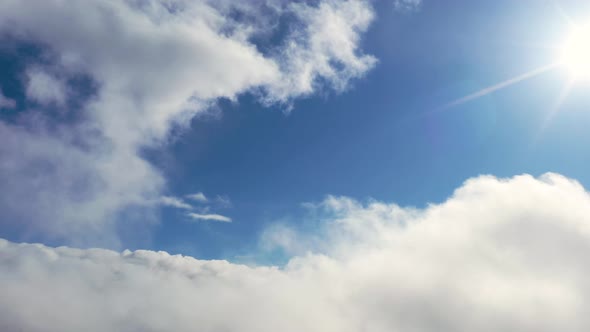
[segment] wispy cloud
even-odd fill
[[[192,200],[202,203],[208,202],[208,199],[203,192],[199,192],[197,193],[186,195],[186,197]]]
[[[176,197],[168,196],[162,196],[160,199],[160,203],[163,205],[176,208],[183,209],[191,210],[193,208],[191,205]]]
[[[422,4],[422,0],[394,0],[393,5],[394,5],[394,9],[401,12],[413,12],[419,10]]]
[[[3,94],[1,87],[0,89],[0,109],[11,109],[16,107],[16,101],[7,97]]]
[[[198,220],[208,221],[227,222],[227,223],[232,222],[232,219],[228,217],[222,215],[216,214],[205,214],[193,213],[189,213],[186,215],[193,219]]]
[[[215,200],[220,207],[224,208],[228,208],[232,207],[232,203],[230,199],[227,195],[217,195]]]
[[[193,206],[181,198],[172,196],[163,196],[159,199],[159,203],[166,206],[184,210],[190,210],[187,214],[188,217],[194,220],[225,222],[232,222],[232,219],[226,216],[210,212],[212,208],[211,204],[221,208],[227,208],[231,206],[231,202],[228,196],[216,196],[214,200],[209,200],[204,193],[199,192],[189,195],[185,195],[185,197],[199,203],[199,206]]]

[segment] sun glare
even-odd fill
[[[582,80],[590,80],[590,23],[574,26],[562,47],[561,60],[561,64],[566,68],[573,79],[577,81]]]

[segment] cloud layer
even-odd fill
[[[311,233],[292,232],[291,236],[305,244],[302,253],[292,258],[284,268],[243,266],[223,261],[205,261],[158,252],[140,251],[119,253],[100,249],[82,250],[0,241],[0,330],[53,331],[170,331],[414,331],[584,331],[590,329],[590,320],[585,313],[590,303],[589,265],[587,255],[590,249],[590,196],[579,183],[556,174],[548,174],[536,179],[527,175],[506,179],[485,176],[469,180],[444,203],[421,209],[410,209],[375,201],[363,204],[348,198],[330,197],[315,207],[321,230]]]
[[[0,207],[5,213],[5,221],[26,229],[23,233],[41,234],[73,243],[106,244],[91,239],[93,233],[99,238],[109,237],[123,213],[128,221],[133,216],[148,223],[155,221],[149,210],[155,208],[166,183],[159,171],[142,157],[142,151],[160,147],[168,142],[171,129],[188,127],[191,119],[203,113],[220,98],[234,99],[240,94],[252,92],[264,103],[278,103],[289,107],[294,98],[310,95],[324,86],[340,92],[347,87],[350,80],[361,76],[374,65],[375,59],[359,50],[360,39],[374,16],[368,0],[335,1],[331,0],[290,3],[279,0],[235,2],[229,1],[137,0],[119,1],[34,0],[26,2],[9,0],[0,2],[0,36],[7,41],[35,45],[40,49],[39,62],[28,64],[24,74],[27,99],[40,105],[41,110],[24,110],[15,124],[0,124],[0,141],[5,142],[1,148],[0,179],[9,194],[0,198]],[[73,100],[70,82],[84,76],[95,89],[81,106],[72,111],[67,121],[56,115],[43,109],[67,108]],[[0,98],[4,108],[12,105],[7,98]]]

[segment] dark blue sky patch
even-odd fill
[[[99,91],[99,84],[88,75],[84,73],[70,73],[60,70],[60,67],[50,49],[42,45],[21,42],[7,39],[0,48],[0,85],[5,96],[16,101],[17,107],[13,110],[5,110],[0,113],[0,119],[12,123],[23,120],[23,113],[30,112],[38,112],[39,116],[43,116],[47,125],[60,125],[77,124],[86,117],[84,110],[87,104],[95,98]],[[57,105],[53,104],[45,105],[27,98],[26,91],[27,78],[26,71],[31,68],[45,68],[50,73],[63,81],[67,90],[66,105]],[[24,115],[25,119],[29,115]]]

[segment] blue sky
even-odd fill
[[[0,331],[226,331],[255,332],[516,331],[523,332],[588,331],[590,226],[590,156],[586,142],[590,141],[590,5],[587,1],[357,0],[0,0]]]
[[[217,101],[212,115],[194,117],[188,126],[176,131],[166,143],[145,148],[142,154],[164,175],[166,195],[180,197],[197,192],[205,194],[213,202],[195,205],[229,217],[233,222],[191,222],[184,209],[164,207],[152,212],[159,221],[137,235],[132,226],[120,225],[121,247],[163,250],[206,258],[235,258],[257,249],[260,236],[268,226],[278,221],[302,225],[306,212],[301,203],[321,201],[327,195],[341,195],[365,201],[371,199],[394,202],[404,206],[424,207],[429,203],[443,201],[468,178],[484,174],[506,177],[526,173],[537,175],[550,171],[564,174],[588,185],[585,123],[588,119],[586,85],[574,86],[553,117],[549,116],[568,77],[563,70],[555,69],[460,105],[439,111],[442,106],[467,95],[555,61],[556,48],[569,28],[564,15],[575,16],[584,7],[579,3],[497,1],[486,3],[454,1],[442,3],[428,2],[399,11],[388,1],[373,4],[377,15],[359,42],[359,48],[378,59],[377,64],[341,91],[321,87],[316,94],[290,100],[289,105],[262,103],[253,93],[240,93],[232,100],[223,97]],[[22,74],[27,65],[52,61],[43,58],[43,46],[12,39],[2,54],[2,87],[5,95],[17,101],[18,108],[2,112],[3,118],[8,121],[36,103],[25,97]],[[81,75],[69,79],[70,91],[69,102],[42,107],[79,107],[98,90]],[[52,244],[68,244],[67,238],[50,239],[9,225],[0,229],[0,235],[11,240],[44,240]],[[75,111],[64,115],[56,112],[57,122],[76,116]],[[272,38],[258,41],[258,48],[271,47]],[[232,204],[215,203],[217,196],[223,197]]]
[[[217,99],[206,115],[193,117],[187,124],[171,131],[165,142],[141,147],[141,155],[163,178],[162,194],[192,203],[185,195],[202,192],[210,202],[193,202],[197,213],[221,215],[231,219],[231,223],[208,221],[194,222],[185,209],[164,205],[149,212],[151,221],[138,232],[136,222],[118,223],[115,232],[120,240],[113,248],[144,248],[207,258],[238,259],[255,251],[255,260],[272,261],[273,253],[259,252],[261,234],[277,221],[303,227],[308,213],[302,204],[321,201],[328,195],[345,196],[364,201],[373,199],[418,207],[443,201],[468,178],[484,174],[508,177],[525,173],[537,176],[549,171],[564,174],[588,185],[585,123],[589,120],[585,84],[574,85],[567,97],[557,106],[559,95],[569,78],[563,69],[556,68],[468,102],[441,110],[444,105],[485,88],[554,62],[561,42],[568,30],[568,21],[586,8],[579,2],[557,3],[550,1],[499,1],[480,3],[462,1],[407,3],[404,11],[391,2],[373,2],[374,19],[358,37],[357,54],[369,54],[378,61],[340,89],[322,86],[320,76],[315,92],[275,103],[262,101],[258,93],[244,92]],[[74,123],[84,116],[75,111],[100,94],[100,82],[84,71],[73,75],[60,73],[44,45],[10,36],[1,55],[2,87],[5,97],[16,101],[16,106],[3,110],[2,119],[10,124],[32,108],[49,112],[49,132],[63,124]],[[40,102],[27,95],[27,67],[39,68],[49,66],[68,91],[65,101]],[[70,244],[69,236],[48,237],[34,229],[7,223],[0,230],[0,236],[13,241],[43,241],[53,245]],[[256,47],[265,52],[288,34],[280,25],[278,32],[255,39]],[[82,247],[100,245],[101,241],[87,240],[75,244]],[[126,206],[117,208],[124,215]],[[32,216],[16,213],[25,219]]]
[[[225,257],[251,250],[266,226],[284,218],[298,225],[306,212],[300,203],[321,201],[326,194],[342,195],[363,200],[370,198],[423,208],[427,203],[444,201],[465,179],[483,174],[505,177],[526,173],[537,175],[550,171],[568,175],[588,185],[586,141],[588,133],[584,125],[590,118],[585,86],[576,86],[555,115],[544,125],[567,78],[563,71],[554,70],[453,108],[435,113],[437,108],[461,97],[555,61],[556,51],[547,47],[558,43],[567,29],[567,21],[557,12],[555,3],[500,1],[485,4],[455,1],[424,3],[417,12],[402,13],[392,10],[389,3],[376,3],[378,16],[363,40],[363,49],[379,59],[379,64],[340,95],[330,92],[296,101],[292,111],[286,115],[279,107],[264,107],[247,95],[240,97],[236,103],[222,102],[220,118],[192,121],[190,129],[164,150],[154,152],[152,157],[164,170],[169,180],[171,192],[179,195],[199,191],[213,195],[222,194],[232,198],[232,208],[221,210],[234,218],[233,224],[209,223],[187,224],[182,210],[163,210],[163,221],[155,235],[154,246],[174,252],[187,252],[206,257]]]

